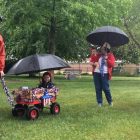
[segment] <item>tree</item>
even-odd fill
[[[128,33],[130,41],[129,44],[124,47],[120,47],[120,48],[116,50],[116,48],[114,51],[117,57],[118,58],[124,60],[125,63],[131,63],[138,64],[140,61],[140,41],[139,43],[140,35],[140,30],[139,32],[140,24],[140,14],[139,9],[140,1],[138,0],[134,0],[130,9],[128,12],[128,14],[123,16],[123,23],[127,33]]]
[[[122,13],[123,15],[127,14],[128,9],[131,3],[131,0],[122,0],[118,1],[114,0],[101,1],[97,0],[68,0],[70,1],[64,0],[39,0],[41,1],[35,0],[28,0],[28,3],[22,0],[17,0],[19,1],[14,0],[10,1],[11,0],[1,0],[4,4],[4,9],[2,10],[4,15],[7,19],[3,25],[3,32],[6,38],[6,45],[9,56],[13,55],[19,59],[28,55],[36,53],[50,53],[55,54],[67,60],[76,60],[80,61],[86,57],[89,52],[87,48],[88,44],[86,40],[86,36],[89,32],[97,27],[105,25],[109,25],[120,26],[122,25]]]

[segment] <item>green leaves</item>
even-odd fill
[[[126,14],[131,3],[131,0],[108,0],[104,1],[100,0],[68,0],[70,1],[64,0],[31,0],[26,1],[20,0],[16,1],[16,0],[11,1],[5,0],[1,0],[4,6],[2,11],[6,19],[2,26],[2,31],[6,39],[6,43],[7,55],[15,55],[19,59],[28,55],[36,53],[54,53],[59,56],[68,60],[76,60],[81,61],[85,59],[89,53],[88,46],[86,39],[87,34],[93,30],[97,27],[105,25],[114,25],[118,26],[122,25],[121,21],[122,16]]]

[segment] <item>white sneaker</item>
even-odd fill
[[[97,104],[99,105],[97,106],[102,107],[102,104],[100,103]]]
[[[110,105],[108,106],[113,107],[113,102],[112,102],[108,104]]]

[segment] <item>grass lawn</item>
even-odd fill
[[[82,76],[82,79],[68,80],[64,79],[64,77],[60,76],[55,76],[55,82],[56,86],[60,88],[60,93],[57,100],[61,107],[61,113],[56,116],[50,115],[49,110],[44,109],[37,120],[33,121],[27,121],[25,117],[21,118],[16,118],[11,115],[11,108],[7,101],[6,96],[2,88],[0,88],[0,140],[62,140],[140,140],[140,77],[113,77],[111,81],[110,80],[110,85],[114,102],[114,107],[109,107],[106,101],[104,95],[104,105],[101,109],[96,104],[94,87],[92,81],[92,76]],[[6,82],[9,89],[12,90],[21,86],[36,87],[39,81],[38,77],[30,79],[26,77],[6,77]]]

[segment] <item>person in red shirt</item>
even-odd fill
[[[94,67],[95,67],[93,75],[95,87],[96,92],[96,96],[97,102],[100,107],[103,105],[102,92],[103,91],[104,91],[107,101],[110,106],[113,106],[113,103],[111,94],[109,84],[109,80],[111,79],[112,75],[112,70],[114,66],[115,62],[115,58],[113,54],[113,53],[110,52],[110,44],[106,42],[101,47],[100,53],[97,54],[96,59],[95,57],[96,62],[91,60],[90,64]]]
[[[4,72],[5,62],[5,50],[3,38],[1,34],[0,35],[0,77],[3,76],[4,76]],[[0,16],[0,21],[2,21],[2,19]]]
[[[97,62],[97,52],[96,48],[92,47],[90,50],[91,54],[90,52],[90,58],[89,59],[90,63],[88,64],[92,65],[92,74],[94,72],[95,66],[94,67],[93,63]]]

